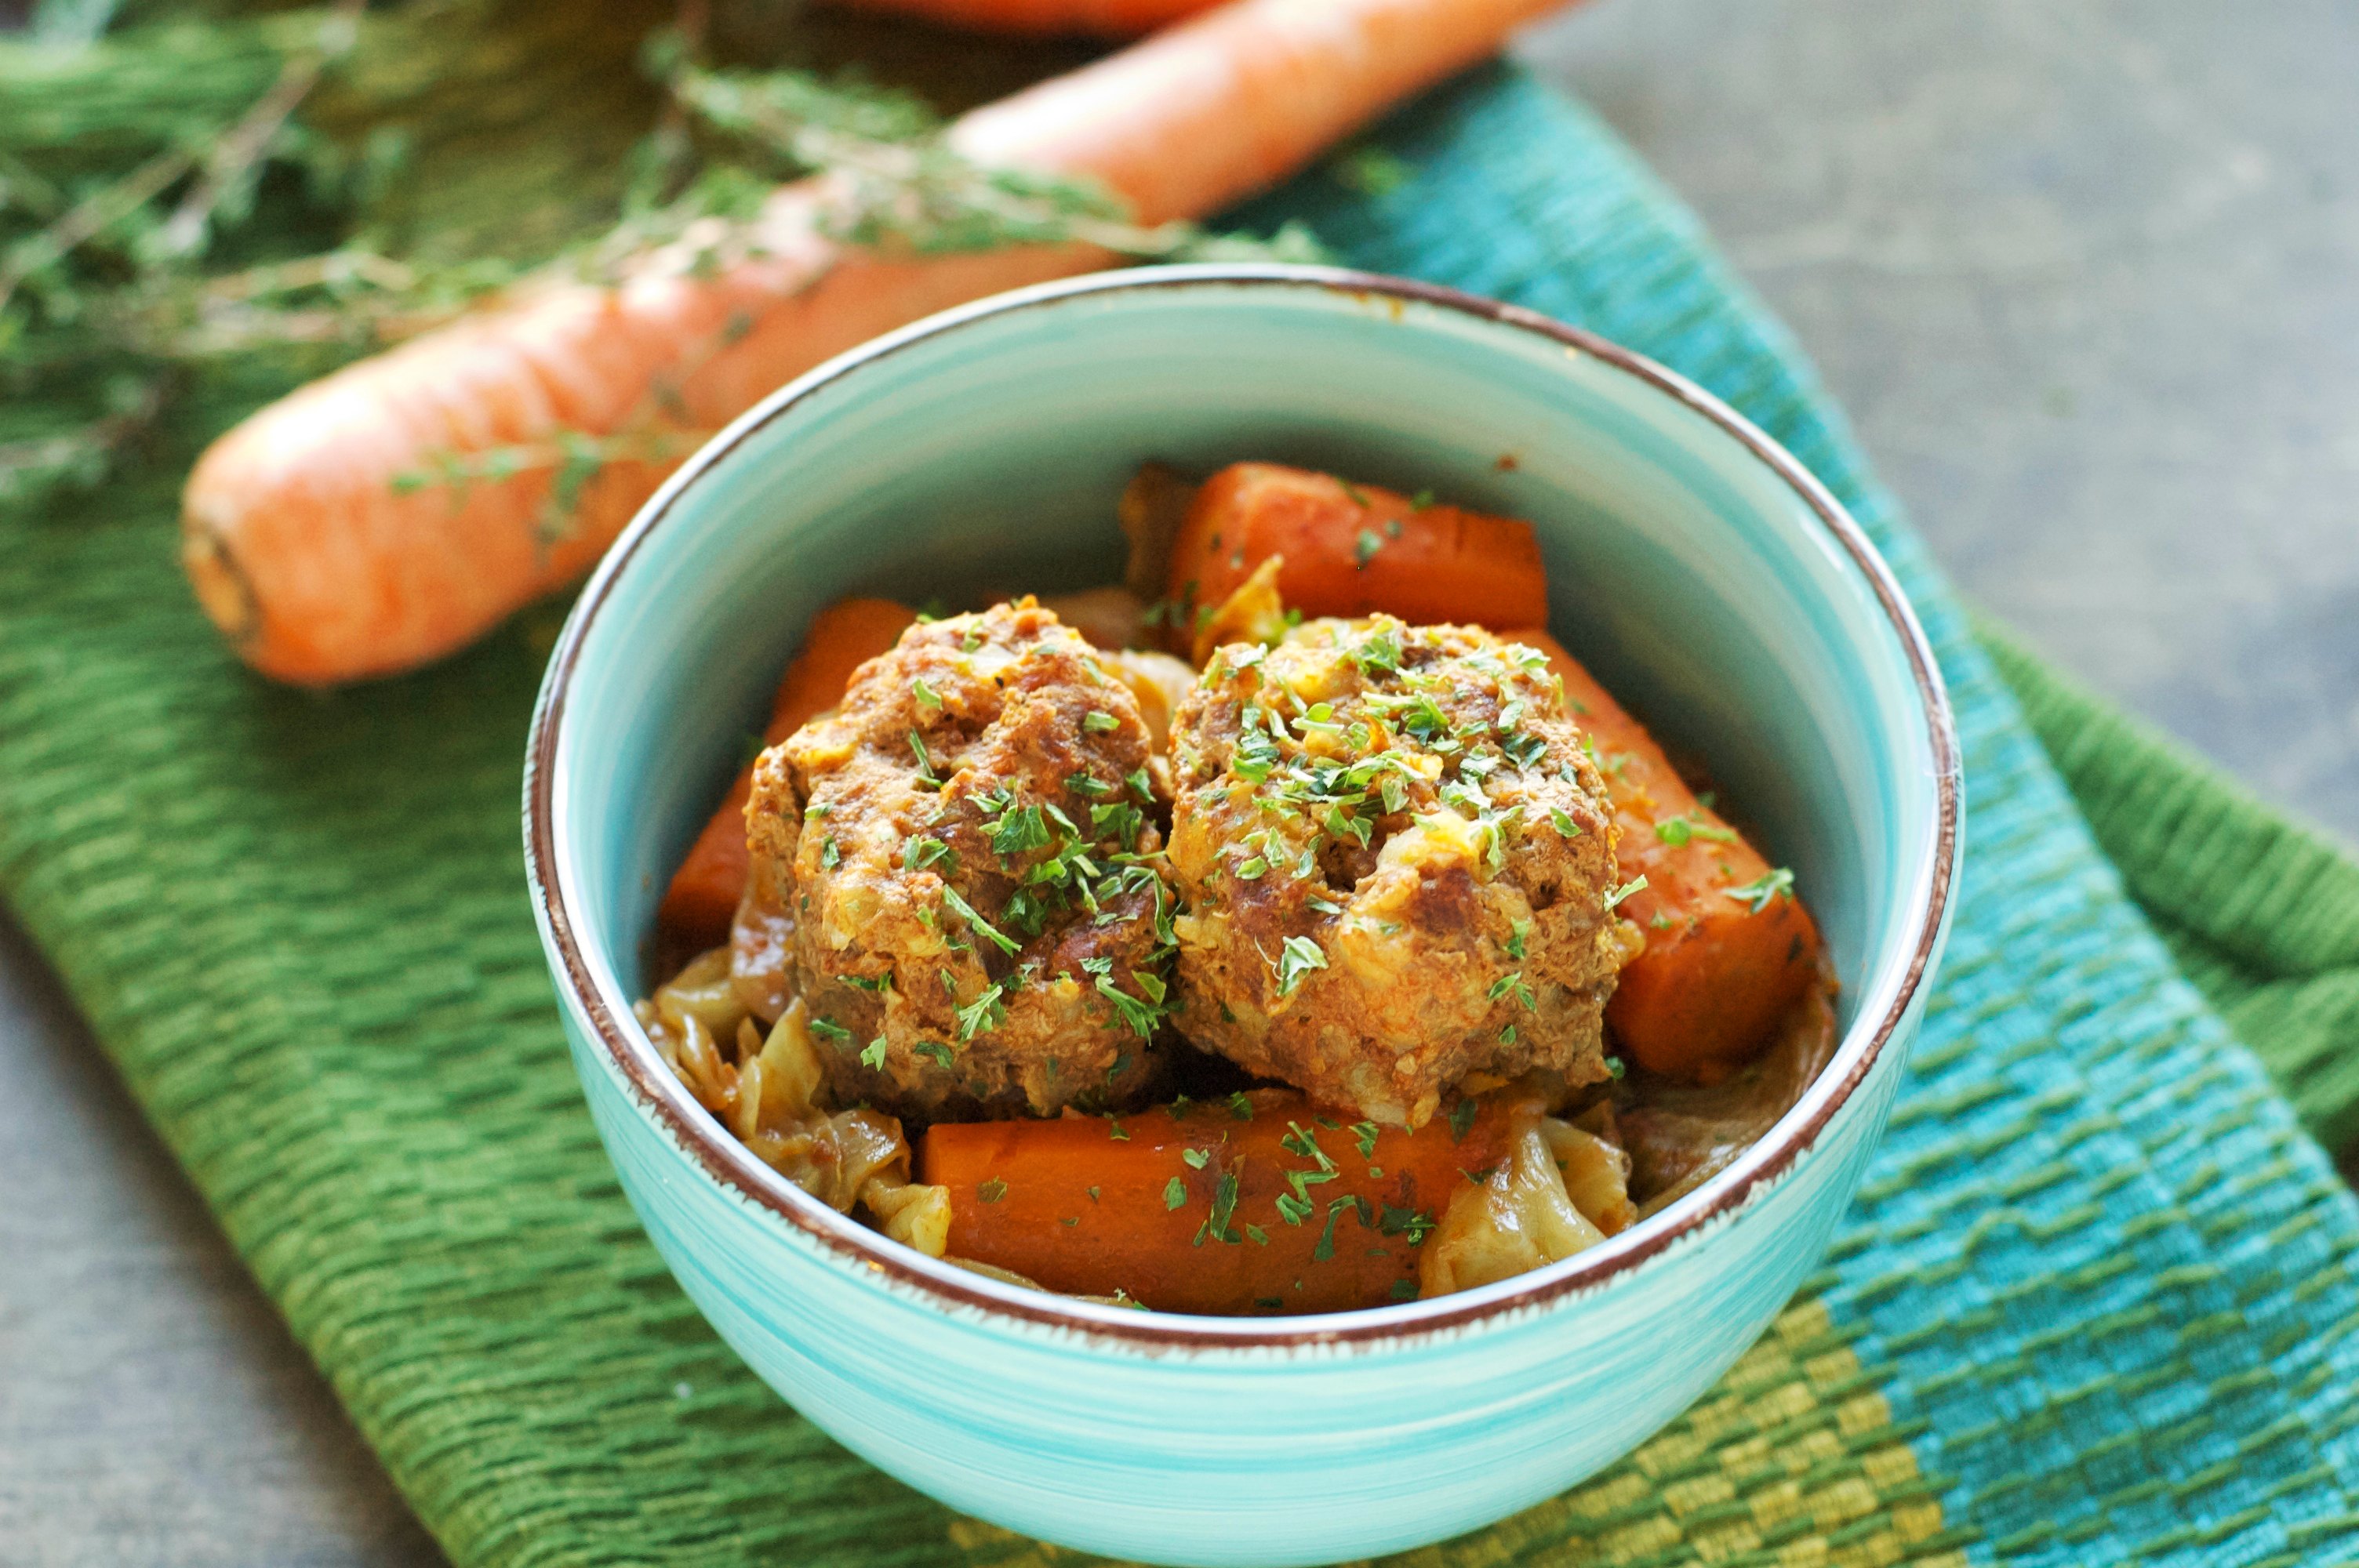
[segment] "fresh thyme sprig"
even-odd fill
[[[432,16],[338,0],[321,8],[184,29],[153,25],[102,38],[0,110],[0,498],[16,504],[95,481],[194,384],[221,391],[223,373],[263,395],[433,328],[551,264],[593,280],[620,279],[649,251],[686,241],[699,266],[761,251],[763,207],[783,179],[824,175],[824,230],[844,246],[930,253],[1074,242],[1143,259],[1318,255],[1299,230],[1261,241],[1129,222],[1110,196],[1083,180],[988,169],[957,153],[936,115],[916,97],[806,70],[721,70],[701,59],[701,0],[641,48],[646,82],[635,85],[607,22],[451,0]],[[681,345],[679,362],[620,428],[437,460],[401,483],[462,486],[537,470],[553,473],[549,527],[609,462],[676,460],[706,434],[680,407],[679,388],[752,325],[731,321],[707,341]],[[627,112],[651,115],[628,156],[569,148],[574,178],[490,181],[451,237],[411,219],[428,185],[448,184],[453,144],[469,147],[466,179],[490,166],[473,149],[516,122],[605,126]],[[799,22],[763,38],[774,59],[803,48]],[[506,86],[493,107],[480,89],[495,61]],[[550,191],[529,213],[512,208],[525,189]]]

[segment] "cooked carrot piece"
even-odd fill
[[[1503,635],[1543,651],[1564,680],[1569,709],[1596,748],[1621,831],[1618,857],[1624,880],[1645,876],[1647,883],[1619,906],[1646,933],[1647,949],[1624,968],[1605,1017],[1623,1051],[1649,1070],[1703,1083],[1715,1082],[1753,1057],[1801,996],[1820,965],[1820,936],[1809,913],[1793,895],[1790,874],[1773,869],[1746,839],[1686,786],[1651,736],[1547,632],[1518,630]]]
[[[1048,1290],[1083,1295],[1124,1294],[1158,1311],[1222,1314],[1347,1311],[1415,1296],[1419,1249],[1461,1183],[1495,1164],[1504,1151],[1509,1111],[1496,1098],[1471,1102],[1412,1132],[1354,1122],[1316,1108],[1295,1090],[1267,1089],[1117,1118],[934,1124],[919,1141],[918,1181],[948,1188],[952,1209],[948,1254],[1022,1274]]]
[[[1547,616],[1546,577],[1531,525],[1301,469],[1248,461],[1221,470],[1200,487],[1174,547],[1169,579],[1176,632],[1183,640],[1201,607],[1219,607],[1267,557],[1284,557],[1277,588],[1286,605],[1309,616],[1357,616],[1382,610],[1413,623],[1472,623],[1495,629],[1540,623]]]
[[[764,735],[764,745],[777,744],[816,715],[837,704],[858,665],[891,649],[916,615],[907,607],[888,600],[855,598],[832,604],[813,619],[803,645],[783,676]],[[743,892],[749,861],[743,813],[751,790],[752,764],[741,768],[723,802],[703,827],[673,877],[658,910],[658,925],[666,938],[687,949],[709,946],[725,938]]]

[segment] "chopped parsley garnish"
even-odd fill
[[[1288,1120],[1288,1133],[1280,1138],[1280,1146],[1288,1152],[1314,1161],[1322,1171],[1332,1172],[1336,1167],[1317,1143],[1315,1136],[1296,1122]]]
[[[831,813],[832,806],[826,803],[813,802],[806,807],[804,815],[807,820],[823,818]]]
[[[976,1188],[976,1195],[982,1203],[995,1203],[1001,1201],[1006,1195],[1008,1189],[1006,1181],[996,1177],[992,1177],[979,1184]]]
[[[922,736],[915,728],[908,732],[908,741],[917,762],[919,771],[919,782],[925,786],[939,790],[943,781],[936,774]]]
[[[1513,971],[1500,977],[1491,984],[1486,993],[1488,1000],[1496,1000],[1512,994],[1528,1011],[1536,1011],[1537,1005],[1535,993],[1520,971]]]
[[[1382,547],[1383,540],[1374,530],[1364,527],[1357,532],[1353,551],[1356,565],[1364,569]]]
[[[1583,832],[1581,825],[1560,807],[1551,807],[1549,816],[1550,823],[1560,836],[1568,838],[1579,836]]]
[[[912,1048],[915,1053],[930,1058],[945,1070],[953,1068],[955,1058],[949,1045],[937,1042],[920,1042]]]
[[[1430,747],[1438,742],[1453,740],[1452,726],[1447,715],[1428,693],[1419,692],[1408,697],[1386,700],[1379,705],[1390,708],[1404,732]]]
[[[1240,1243],[1242,1238],[1231,1225],[1239,1191],[1239,1180],[1235,1171],[1222,1172],[1216,1185],[1210,1214],[1194,1237],[1192,1245],[1201,1247],[1208,1236],[1229,1244]]]
[[[1001,983],[989,985],[970,1005],[955,1009],[959,1034],[962,1041],[971,1040],[979,1033],[987,1033],[997,1028],[1005,1022],[1006,1012],[1003,998],[1005,988]]]
[[[1479,1113],[1480,1106],[1475,1098],[1469,1097],[1461,1098],[1451,1111],[1449,1119],[1453,1142],[1462,1141],[1471,1129]]]
[[[905,870],[914,871],[926,869],[934,865],[946,862],[944,875],[955,874],[958,863],[956,853],[940,839],[928,836],[910,839],[905,845],[902,860]]]
[[[1789,868],[1775,868],[1751,882],[1724,890],[1726,896],[1749,903],[1749,913],[1760,914],[1779,895],[1791,899],[1794,875]]]
[[[943,708],[942,697],[920,676],[910,681],[912,695],[920,707],[938,712]]]
[[[1146,970],[1133,969],[1132,979],[1147,995],[1145,1000],[1126,994],[1114,982],[1110,975],[1100,974],[1096,980],[1096,989],[1113,1002],[1122,1018],[1141,1040],[1149,1039],[1169,1009],[1165,1004],[1169,986],[1160,977]]]
[[[809,1020],[809,1027],[814,1033],[832,1041],[842,1041],[850,1038],[850,1029],[826,1017],[814,1014]]]
[[[1130,1141],[1130,1135],[1122,1126],[1117,1118],[1108,1117],[1110,1141]],[[1096,1190],[1093,1188],[1093,1196]]]
[[[1182,1150],[1181,1156],[1184,1162],[1193,1169],[1202,1170],[1208,1162],[1209,1157],[1205,1152],[1193,1148]]]
[[[1093,710],[1086,713],[1082,721],[1084,730],[1091,733],[1110,733],[1119,729],[1121,723],[1114,716],[1101,710]]]
[[[1330,1200],[1325,1226],[1312,1255],[1315,1261],[1331,1260],[1334,1255],[1334,1239],[1339,1217],[1346,1210],[1356,1211],[1364,1227],[1369,1224],[1369,1206],[1365,1199],[1353,1195],[1347,1195]]]
[[[1035,803],[1004,814],[991,841],[994,851],[1002,858],[1011,858],[1036,849],[1046,848],[1050,842],[1050,835],[1040,806]]]
[[[1435,493],[1430,488],[1419,490],[1410,499],[1410,507],[1413,512],[1420,512],[1432,506],[1435,503]]]
[[[1120,844],[1125,851],[1134,850],[1144,816],[1138,808],[1126,803],[1116,803],[1094,806],[1091,809],[1092,831],[1101,838],[1111,838]]]
[[[1628,898],[1647,887],[1647,878],[1641,875],[1610,891],[1603,898],[1603,909],[1610,914]],[[1745,896],[1748,890],[1730,890],[1731,896]],[[1787,877],[1790,883],[1790,872]],[[1766,895],[1762,902],[1767,903]]]
[[[1092,799],[1103,799],[1117,793],[1117,787],[1085,772],[1077,772],[1065,778],[1065,787],[1072,793]]]
[[[1618,1056],[1606,1056],[1604,1064],[1611,1077],[1618,1081],[1625,1076],[1627,1069],[1625,1061]]]
[[[1176,1210],[1183,1206],[1187,1199],[1187,1189],[1183,1179],[1176,1175],[1170,1178],[1164,1192],[1164,1200],[1167,1212]]]
[[[1373,1158],[1376,1141],[1380,1130],[1377,1124],[1371,1120],[1364,1120],[1352,1126],[1351,1130],[1357,1142],[1363,1159]]]
[[[1390,1299],[1395,1302],[1405,1302],[1416,1299],[1419,1294],[1419,1287],[1414,1281],[1403,1279],[1395,1281],[1390,1288]]]
[[[979,935],[993,942],[1004,953],[1012,954],[1017,951],[1018,944],[1003,934],[967,903],[955,889],[945,884],[942,890],[942,897],[945,903],[952,912],[960,915]]]
[[[1533,924],[1529,920],[1518,919],[1511,922],[1511,935],[1503,946],[1505,950],[1509,957],[1519,959],[1526,957],[1527,941]]]
[[[1371,676],[1397,673],[1402,653],[1398,637],[1391,632],[1378,632],[1366,637],[1352,649],[1351,655],[1364,675]]]
[[[886,1061],[887,1045],[886,1037],[881,1033],[861,1051],[860,1059],[864,1065],[873,1070],[882,1070]]]
[[[1228,1102],[1232,1114],[1239,1120],[1252,1120],[1254,1114],[1254,1106],[1244,1090],[1232,1092]]]
[[[1373,824],[1349,813],[1343,806],[1330,806],[1322,824],[1339,841],[1345,838],[1355,838],[1364,849],[1372,841]]]
[[[820,858],[821,867],[824,870],[834,870],[840,863],[841,856],[837,840],[834,836],[831,835],[824,839]]]
[[[1695,838],[1720,842],[1734,842],[1738,837],[1733,830],[1705,822],[1692,814],[1683,814],[1655,823],[1654,831],[1658,840],[1672,847],[1683,847]]]
[[[1283,941],[1280,959],[1276,967],[1280,998],[1290,996],[1310,972],[1328,968],[1327,955],[1316,941],[1307,936],[1289,936]]]
[[[1411,1247],[1419,1246],[1436,1227],[1436,1220],[1430,1212],[1385,1204],[1376,1227],[1381,1235],[1404,1237]]]
[[[1143,765],[1126,775],[1125,783],[1140,802],[1149,802],[1154,798],[1147,768]]]

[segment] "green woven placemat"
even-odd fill
[[[2331,1562],[2359,1532],[2359,1441],[2353,1433],[2359,1214],[2293,1116],[2337,1138],[2352,1130],[2356,897],[2354,869],[2008,652],[2019,708],[1862,463],[1789,341],[1712,256],[1691,221],[1600,124],[1510,70],[1489,69],[1396,117],[1379,138],[1410,178],[1375,197],[1314,171],[1246,216],[1303,216],[1352,261],[1507,297],[1593,328],[1701,379],[1786,442],[1857,510],[1911,588],[1953,686],[1968,758],[1971,846],[1952,953],[1879,1160],[1824,1270],[1719,1389],[1620,1465],[1556,1501],[1423,1556],[1431,1563]],[[205,385],[140,469],[67,514],[0,517],[0,887],[57,964],[143,1104],[429,1527],[461,1563],[1035,1563],[1064,1555],[948,1514],[834,1448],[751,1379],[694,1314],[647,1246],[606,1170],[568,1070],[520,875],[516,806],[522,732],[556,611],[539,611],[446,666],[365,689],[317,697],[272,688],[242,672],[193,611],[171,562],[173,492],[198,441],[256,395]],[[2245,1029],[2295,1098],[2277,1094],[2187,977]],[[2084,803],[2110,864],[2023,720],[2027,710]]]

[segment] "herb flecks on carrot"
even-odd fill
[[[886,600],[854,598],[830,606],[813,619],[801,649],[784,674],[762,739],[765,745],[776,745],[814,717],[838,704],[857,666],[892,648],[916,615],[909,608]],[[750,761],[742,767],[726,797],[701,832],[671,880],[658,912],[658,925],[667,941],[684,948],[709,946],[725,939],[744,890],[749,861],[744,811],[751,792],[753,766]]]
[[[733,254],[716,254],[695,236],[638,262],[614,288],[549,277],[492,309],[328,377],[265,409],[216,442],[199,462],[184,495],[184,560],[201,604],[256,669],[292,683],[324,685],[410,668],[472,642],[516,608],[583,572],[670,469],[672,460],[606,463],[582,485],[562,533],[544,527],[555,472],[546,469],[403,490],[397,481],[503,449],[539,449],[570,436],[600,440],[648,427],[713,428],[799,372],[896,326],[990,292],[1108,265],[1108,252],[1071,244],[927,255],[848,253],[826,236],[843,186],[820,178],[777,191]],[[1202,216],[1289,173],[1395,103],[1491,52],[1511,29],[1560,0],[1241,0],[964,117],[947,133],[951,149],[986,167],[1036,168],[1099,180],[1147,225]]]
[[[1168,585],[1175,630],[1184,637],[1202,608],[1222,606],[1264,560],[1283,557],[1277,588],[1285,605],[1308,616],[1359,616],[1379,610],[1415,623],[1471,623],[1496,629],[1540,622],[1548,615],[1545,571],[1531,524],[1297,468],[1247,461],[1220,470],[1200,488],[1173,548]]]
[[[1084,1295],[1124,1293],[1154,1310],[1219,1314],[1341,1311],[1384,1304],[1415,1295],[1420,1249],[1461,1184],[1495,1165],[1504,1151],[1507,1113],[1488,1100],[1409,1133],[1321,1111],[1295,1090],[1266,1089],[1125,1118],[935,1124],[919,1142],[918,1179],[952,1193],[948,1254],[1010,1270],[1052,1290]],[[968,1198],[989,1180],[1005,1185],[989,1205]]]
[[[1614,1038],[1640,1065],[1655,1072],[1707,1083],[1724,1076],[1761,1049],[1820,970],[1821,938],[1810,914],[1793,895],[1791,871],[1771,867],[1752,844],[1685,785],[1654,739],[1548,633],[1520,629],[1502,635],[1543,651],[1564,681],[1569,712],[1594,746],[1621,831],[1617,852],[1625,884],[1644,879],[1617,906],[1645,934],[1647,948],[1624,968],[1605,1016]]]

